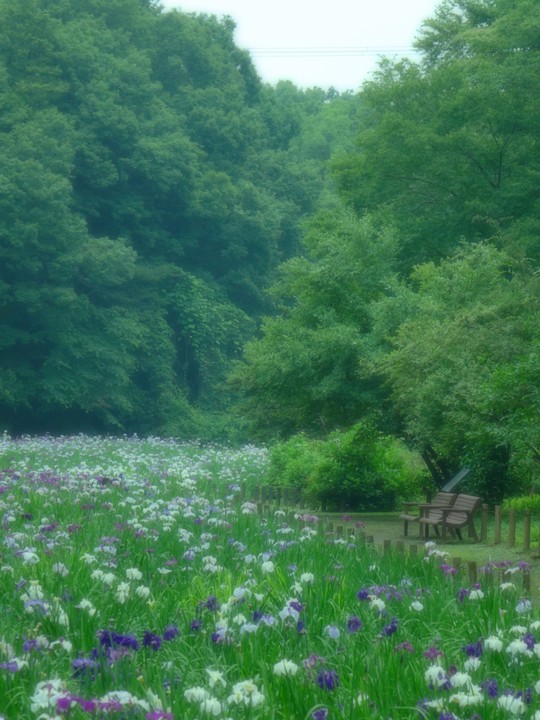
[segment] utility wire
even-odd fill
[[[346,46],[328,47],[314,46],[292,47],[262,47],[246,48],[252,55],[262,57],[350,57],[375,56],[383,54],[415,55],[419,52],[410,46],[395,46]]]

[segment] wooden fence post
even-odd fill
[[[257,504],[259,502],[260,494],[260,485],[258,484],[256,484],[254,488],[253,498],[253,502]]]
[[[509,519],[508,542],[508,547],[515,547],[515,540],[516,518],[516,513],[515,508],[509,508]]]
[[[477,562],[475,561],[468,561],[468,569],[469,579],[471,583],[473,583],[477,581]]]
[[[481,533],[481,541],[484,542],[487,540],[488,523],[489,511],[489,504],[483,504],[482,507]]]
[[[530,551],[530,535],[531,517],[531,513],[530,509],[526,509],[525,512],[523,528],[524,536],[523,543],[523,547],[524,551]]]
[[[390,552],[391,548],[391,540],[389,539],[385,539],[383,542],[384,553],[385,555]]]
[[[403,554],[404,552],[404,541],[402,540],[398,540],[396,543],[397,552],[400,554]]]
[[[495,508],[495,521],[494,540],[494,544],[500,544],[501,540],[501,505],[496,505]]]

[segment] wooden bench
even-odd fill
[[[479,539],[474,524],[474,517],[481,504],[482,498],[465,494],[459,494],[451,506],[438,510],[436,514],[430,514],[419,519],[420,527],[424,526],[427,534],[429,526],[433,527],[438,534],[438,526],[442,527],[442,540],[445,541],[448,529],[454,538],[455,534],[462,541],[461,528],[467,527],[468,531],[468,537],[473,538],[479,543]]]
[[[404,522],[404,536],[408,536],[408,522],[417,522],[424,517],[429,517],[442,519],[442,508],[451,507],[457,497],[457,494],[441,491],[436,494],[436,495],[431,503],[417,502],[404,502],[404,512],[399,516]],[[418,507],[418,514],[411,514],[411,508]],[[420,524],[419,528],[421,538],[423,529]]]

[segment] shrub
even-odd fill
[[[529,509],[533,515],[540,515],[540,494],[533,494],[530,495],[515,497],[504,500],[502,506],[503,512],[508,512],[509,508],[514,508],[517,512],[522,512],[527,509]]]
[[[304,434],[294,436],[286,442],[277,444],[270,451],[269,483],[276,485],[298,487],[303,489],[305,497],[313,504],[320,504],[330,510],[380,511],[393,509],[396,503],[412,496],[419,496],[425,484],[426,472],[412,453],[396,438],[382,435],[370,421],[362,421],[346,432],[333,432],[326,441],[309,440]]]
[[[290,487],[305,490],[308,484],[309,480],[320,460],[324,443],[317,440],[310,440],[305,434],[300,433],[283,442],[277,443],[269,449],[269,457],[270,463],[267,478],[268,485],[283,487]]]

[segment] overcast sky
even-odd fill
[[[390,55],[410,53],[411,44],[422,21],[434,12],[440,0],[308,0],[160,0],[166,10],[174,7],[187,12],[205,12],[221,16],[230,15],[236,23],[235,41],[238,46],[249,49],[259,74],[264,81],[274,84],[280,79],[290,79],[299,87],[334,87],[339,90],[357,90],[376,64],[378,54]]]

